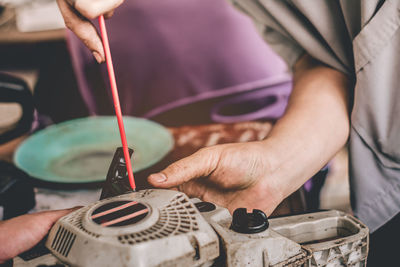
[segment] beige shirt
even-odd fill
[[[354,102],[351,116],[350,153],[350,167],[351,201],[355,214],[368,225],[371,231],[376,230],[400,211],[400,1],[395,0],[232,0],[240,9],[253,17],[270,46],[282,56],[291,67],[304,52],[324,63],[348,75],[357,81],[353,90]]]

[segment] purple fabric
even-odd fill
[[[258,34],[251,20],[223,0],[167,0],[163,1],[149,0],[127,0],[115,13],[112,19],[106,21],[123,114],[150,118],[165,111],[202,100],[240,94],[243,98],[247,92],[268,90],[270,93],[277,92],[279,101],[273,106],[281,105],[274,117],[286,106],[287,97],[281,97],[282,94],[288,95],[291,88],[290,77],[286,72],[286,65],[266,44]],[[94,100],[95,89],[92,80],[88,78],[87,69],[96,64],[91,54],[76,37],[70,34],[69,42],[73,64],[82,96],[92,114],[98,113],[98,108]],[[103,63],[100,67],[104,83],[108,86],[106,67]],[[246,119],[253,119],[249,115]]]
[[[272,119],[279,119],[283,114],[286,107],[285,103],[288,101],[288,95],[290,94],[291,84],[291,80],[287,80],[262,89],[256,90],[228,98],[215,105],[211,111],[211,117],[213,121],[223,123],[229,123],[241,121],[248,121],[267,118]]]
[[[95,64],[93,57],[86,47],[82,47],[82,43],[72,32],[68,31],[67,39],[67,43],[68,49],[70,53],[72,65],[80,92],[83,100],[87,107],[90,115],[95,115],[99,112],[95,101],[94,94],[95,94],[93,90],[97,90],[90,85],[90,82],[86,74],[85,68],[89,65]],[[102,77],[98,77],[98,79],[102,79]]]
[[[310,180],[307,180],[303,186],[306,191],[306,192],[310,192],[313,186],[313,184],[312,179],[308,179]]]

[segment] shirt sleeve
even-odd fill
[[[289,1],[277,0],[270,0],[266,1],[256,0],[229,0],[240,10],[253,18],[256,25],[263,37],[273,50],[277,52],[286,62],[291,69],[303,53],[307,53],[316,59],[333,68],[345,73],[351,73],[353,69],[353,62],[352,43],[347,33],[346,24],[341,10],[341,6],[335,1],[311,1],[293,0]]]
[[[247,15],[252,18],[256,27],[260,34],[269,45],[287,64],[289,69],[291,70],[297,61],[305,52],[305,50],[289,37],[282,33],[282,28],[281,31],[274,29],[273,26],[279,28],[279,26],[275,24],[271,21],[272,27],[266,25],[262,22],[258,20],[257,16],[252,15],[234,0],[229,0],[236,8]]]
[[[276,53],[282,57],[287,64],[291,70],[295,64],[300,57],[305,53],[305,50],[298,45],[297,45],[295,41],[291,40],[273,29],[266,26],[263,31],[263,37],[269,45]]]

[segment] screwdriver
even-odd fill
[[[102,14],[98,19],[99,23],[101,36],[105,54],[106,62],[113,100],[116,115],[118,123],[121,140],[125,160],[128,174],[129,180],[130,185],[133,191],[135,191],[136,187],[134,179],[130,157],[128,148],[124,126],[120,104],[117,87],[111,55],[106,27],[104,17]]]

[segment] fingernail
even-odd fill
[[[166,181],[167,179],[167,177],[162,173],[155,173],[157,174],[152,174],[151,177],[151,179],[156,181],[157,183],[161,183]]]
[[[93,51],[92,53],[94,57],[99,64],[102,63],[102,58],[98,52],[97,51]]]

